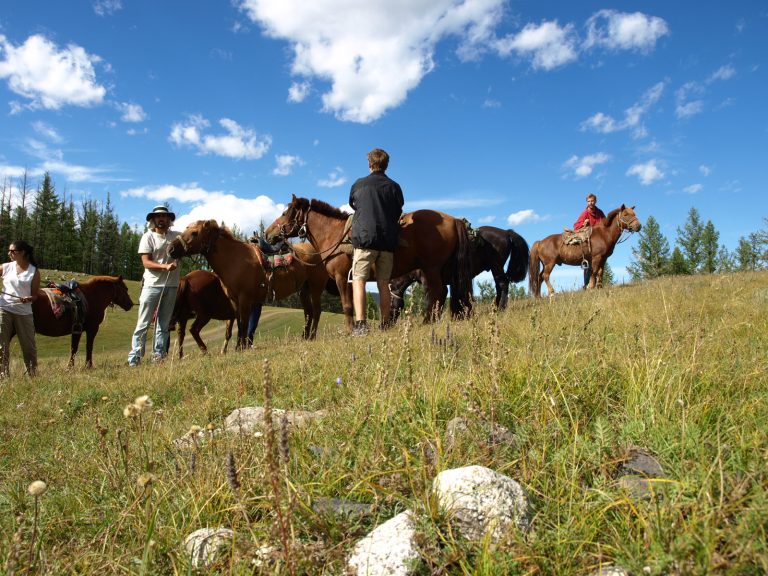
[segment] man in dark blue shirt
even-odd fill
[[[359,179],[352,186],[349,198],[349,204],[355,211],[351,232],[351,239],[354,249],[352,269],[353,302],[355,311],[354,335],[361,335],[367,333],[366,314],[366,298],[365,285],[370,276],[372,266],[375,267],[375,276],[379,291],[382,326],[388,324],[391,305],[391,297],[388,285],[393,266],[393,255],[398,243],[399,220],[404,202],[402,191],[398,183],[391,179],[385,174],[389,161],[389,155],[383,150],[376,148],[368,153],[369,175]]]

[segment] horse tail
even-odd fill
[[[538,296],[540,293],[541,285],[539,247],[540,241],[535,241],[530,249],[529,262],[529,294],[532,296]]]
[[[169,331],[174,331],[176,328],[176,324],[183,318],[187,318],[193,315],[193,311],[188,307],[187,296],[189,289],[189,281],[183,276],[179,281],[176,298],[169,326]]]
[[[509,261],[506,272],[506,275],[509,282],[516,283],[524,280],[528,271],[529,259],[529,247],[525,239],[510,228],[507,232],[507,240],[509,248]]]
[[[455,219],[454,224],[457,236],[457,246],[455,254],[454,268],[451,280],[451,290],[450,307],[453,315],[470,315],[472,306],[471,298],[472,292],[472,278],[471,271],[472,267],[471,244],[465,221],[460,219]]]

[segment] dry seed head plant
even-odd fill
[[[193,573],[192,559],[184,550],[185,537],[204,527],[231,530],[232,538],[206,558],[210,574],[343,574],[352,548],[377,526],[409,509],[414,515],[419,562],[414,574],[590,574],[610,565],[635,574],[735,574],[768,572],[768,287],[765,272],[669,278],[587,292],[562,293],[550,299],[512,301],[504,312],[479,305],[473,318],[425,325],[406,317],[390,330],[352,339],[323,329],[313,343],[283,332],[247,351],[171,358],[161,366],[122,367],[125,339],[101,353],[95,369],[64,372],[62,358],[43,358],[33,387],[21,377],[4,382],[0,401],[3,465],[0,469],[0,559],[8,574]],[[497,543],[466,541],[438,508],[430,487],[437,472],[477,464],[516,480],[528,493],[533,514],[528,531],[509,529]],[[236,408],[266,407],[272,415],[248,426],[227,426],[227,418]],[[46,479],[48,493],[27,494],[29,476]],[[200,421],[215,427],[195,428],[192,443],[178,442]],[[658,464],[654,472],[643,471],[638,460]]]

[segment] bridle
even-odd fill
[[[296,210],[293,218],[286,224],[281,223],[278,227],[278,237],[286,241],[295,234],[299,238],[303,240],[307,240],[309,235],[308,222],[308,217],[312,208],[310,204],[305,210]],[[343,242],[346,234],[342,233],[341,237],[330,248],[315,252],[319,255],[329,254],[329,257],[334,256],[334,252]]]
[[[219,236],[219,230],[217,228],[210,231],[210,233],[206,235],[206,241],[201,243],[200,249],[199,253],[207,258],[214,246]],[[183,251],[182,256],[189,256],[189,243],[184,238],[183,233],[177,236],[176,239],[182,247]]]
[[[620,237],[617,241],[617,243],[621,243],[627,240],[631,234],[635,233],[630,227],[633,223],[638,222],[638,218],[634,216],[630,219],[626,219],[622,216],[625,210],[621,210],[618,215],[617,219],[617,223],[620,233]],[[626,236],[623,234],[625,231],[629,233]]]

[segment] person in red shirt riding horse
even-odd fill
[[[599,209],[596,205],[597,198],[595,194],[591,193],[586,197],[587,203],[587,208],[580,214],[573,227],[573,231],[578,231],[587,226],[593,226],[606,217],[602,210]],[[584,271],[584,288],[588,286],[592,273],[591,264]]]

